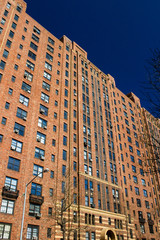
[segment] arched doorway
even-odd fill
[[[117,237],[115,231],[111,229],[107,228],[106,228],[102,230],[100,240],[117,240]]]

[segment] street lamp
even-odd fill
[[[33,182],[33,180],[39,176],[41,174],[49,171],[49,169],[47,168],[45,169],[41,172],[40,172],[32,179],[26,184],[25,189],[24,198],[23,211],[21,225],[21,227],[20,240],[22,240],[23,230],[24,219],[25,211],[26,200],[27,190],[28,185]]]

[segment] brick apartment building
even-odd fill
[[[23,233],[23,239],[62,239],[62,227],[57,224],[56,211],[68,205],[67,210],[63,213],[65,217],[66,239],[106,240],[160,240],[160,220],[159,216],[160,206],[159,159],[160,121],[154,118],[151,114],[141,107],[140,100],[132,93],[125,95],[116,87],[113,77],[104,73],[87,59],[87,52],[65,36],[59,40],[33,19],[26,12],[26,3],[22,0],[0,0],[0,139],[0,239],[18,240],[20,237],[23,208],[25,185],[31,181],[27,188]],[[43,172],[47,167],[50,172]]]

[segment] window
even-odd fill
[[[53,46],[55,42],[52,38],[48,37],[48,42],[52,44]]]
[[[31,194],[38,196],[41,196],[42,190],[42,186],[38,184],[32,182],[31,190]]]
[[[62,193],[65,193],[65,183],[66,182],[62,181]]]
[[[39,226],[32,225],[28,225],[27,230],[27,238],[25,239],[30,239],[31,240],[35,238],[36,239],[38,239],[39,231]]]
[[[65,122],[63,125],[63,131],[67,132],[67,124]]]
[[[18,70],[18,66],[19,67],[16,63],[14,66],[15,71],[16,70]]]
[[[33,31],[39,35],[40,35],[41,31],[35,26],[34,25]]]
[[[63,136],[63,145],[67,146],[67,137],[65,136]]]
[[[48,116],[48,108],[44,106],[41,104],[40,103],[40,107],[39,112],[44,115],[47,116]]]
[[[56,146],[56,140],[54,139],[52,139],[52,146]]]
[[[133,179],[134,183],[138,183],[138,180],[136,176],[133,176]]]
[[[12,82],[15,82],[16,78],[15,76],[12,76],[11,79]]]
[[[54,178],[54,171],[51,170],[50,173],[50,178]]]
[[[15,29],[16,29],[17,25],[16,23],[12,22],[12,28]]]
[[[24,95],[20,94],[19,102],[26,106],[28,106],[29,102],[29,98],[25,97]]]
[[[52,62],[53,62],[53,58],[50,54],[46,53],[46,58]]]
[[[9,239],[10,239],[11,229],[11,224],[4,223],[0,223],[0,233],[1,239],[6,239],[4,240]]]
[[[4,25],[6,21],[3,17],[1,20],[1,24]]]
[[[42,178],[43,176],[43,167],[42,167],[38,165],[34,164],[33,170],[33,174],[34,176],[38,176]]]
[[[51,228],[47,228],[47,238],[51,238],[52,233],[51,232]]]
[[[6,102],[5,105],[5,109],[9,109],[10,103]]]
[[[54,49],[49,45],[47,45],[47,50],[51,52],[52,54],[54,51]]]
[[[14,132],[17,134],[22,135],[20,136],[24,136],[25,128],[24,126],[20,124],[15,122],[14,128]]]
[[[41,118],[39,118],[38,121],[38,126],[43,128],[46,129],[47,129],[47,121]]]
[[[32,42],[31,41],[30,46],[31,48],[36,51],[38,50],[38,46]]]
[[[15,192],[17,189],[17,184],[18,180],[10,177],[6,177],[5,182],[5,187],[6,187],[11,191]]]
[[[21,153],[22,151],[22,149],[23,143],[17,140],[13,139],[12,138],[11,146],[11,150]]]
[[[45,70],[43,76],[48,80],[50,81],[51,79],[51,75],[47,72]]]
[[[48,215],[50,215],[51,217],[52,213],[52,208],[50,206],[48,209]]]
[[[62,165],[62,175],[65,176],[66,176],[66,166],[64,165]]]
[[[137,187],[135,187],[135,193],[136,195],[140,195],[139,190],[139,188]]]
[[[2,199],[1,210],[2,213],[11,214],[13,214],[14,208],[14,201],[13,201],[6,199]]]
[[[28,56],[34,60],[35,62],[36,60],[36,54],[35,54],[31,51],[29,49],[28,53]]]
[[[15,14],[14,19],[14,20],[18,21],[19,17],[19,16]]]
[[[67,158],[67,151],[63,150],[63,160],[65,160],[66,162]]]
[[[1,133],[0,135],[0,143],[1,143],[3,139],[3,135]]]
[[[143,188],[143,193],[144,197],[148,197],[148,195],[147,190],[144,190]]]
[[[36,147],[35,150],[35,158],[40,158],[38,159],[44,160],[45,152],[45,151],[41,149]]]
[[[132,166],[132,170],[135,174],[136,172],[136,168],[133,164]]]
[[[52,71],[52,65],[47,62],[45,62],[45,68],[51,71]],[[49,81],[51,78],[50,76],[50,78]]]
[[[24,120],[26,120],[27,116],[27,112],[20,108],[17,108],[17,112],[16,116]]]
[[[51,187],[49,190],[49,196],[53,196],[53,189]]]
[[[0,69],[4,70],[6,63],[2,60],[1,59],[0,65]]]
[[[12,5],[8,2],[6,6],[9,10],[11,6]]]
[[[30,203],[29,210],[29,215],[34,216],[36,216],[37,213],[40,213],[40,205],[38,205]]]
[[[24,82],[22,82],[22,89],[27,92],[30,93],[31,93],[31,86]]]
[[[41,93],[41,98],[44,102],[49,103],[49,96],[46,94],[42,92]]]
[[[51,161],[54,162],[55,162],[55,155],[53,153],[51,156]]]
[[[38,43],[39,43],[39,39],[36,35],[32,33],[32,39],[36,41]]]
[[[34,70],[35,65],[31,62],[28,60],[27,59],[26,65],[29,69]]]
[[[4,48],[3,57],[7,59],[9,52],[5,49]]]

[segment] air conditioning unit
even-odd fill
[[[74,93],[74,96],[77,96],[77,93]]]
[[[44,129],[47,130],[47,126],[43,126]]]
[[[88,174],[88,172],[89,171],[85,170],[85,173]]]
[[[43,100],[47,103],[48,103],[48,100],[46,99]]]
[[[93,158],[89,159],[90,162],[94,161],[91,159]]]
[[[116,214],[118,212],[116,208],[114,211]]]
[[[36,213],[35,215],[36,219],[40,219],[41,217],[41,213]]]
[[[14,129],[14,133],[19,134],[19,130],[18,129]]]
[[[37,140],[37,142],[40,142],[41,139],[38,135]]]
[[[18,101],[21,103],[23,103],[23,100],[21,99]]]
[[[28,119],[25,117],[23,117],[23,120],[26,121]]]
[[[10,191],[10,186],[4,186],[4,187],[6,191]]]
[[[84,141],[84,146],[87,147],[87,143],[85,142]]]
[[[27,75],[24,74],[24,78],[27,78]]]
[[[31,93],[31,91],[29,90],[26,91],[29,93]]]
[[[16,147],[15,146],[11,146],[11,150],[14,151],[16,150]]]
[[[88,134],[89,138],[91,135],[89,132]]]
[[[32,237],[32,240],[38,240],[38,237]]]
[[[45,156],[41,155],[40,156],[40,160],[44,161],[45,160]]]
[[[95,208],[95,204],[93,203],[90,204],[91,208]]]
[[[42,108],[40,108],[40,113],[43,114],[45,113],[45,110]]]
[[[95,190],[92,188],[90,188],[90,191],[93,192]]]
[[[49,89],[50,88],[46,87],[46,90],[49,91]]]

